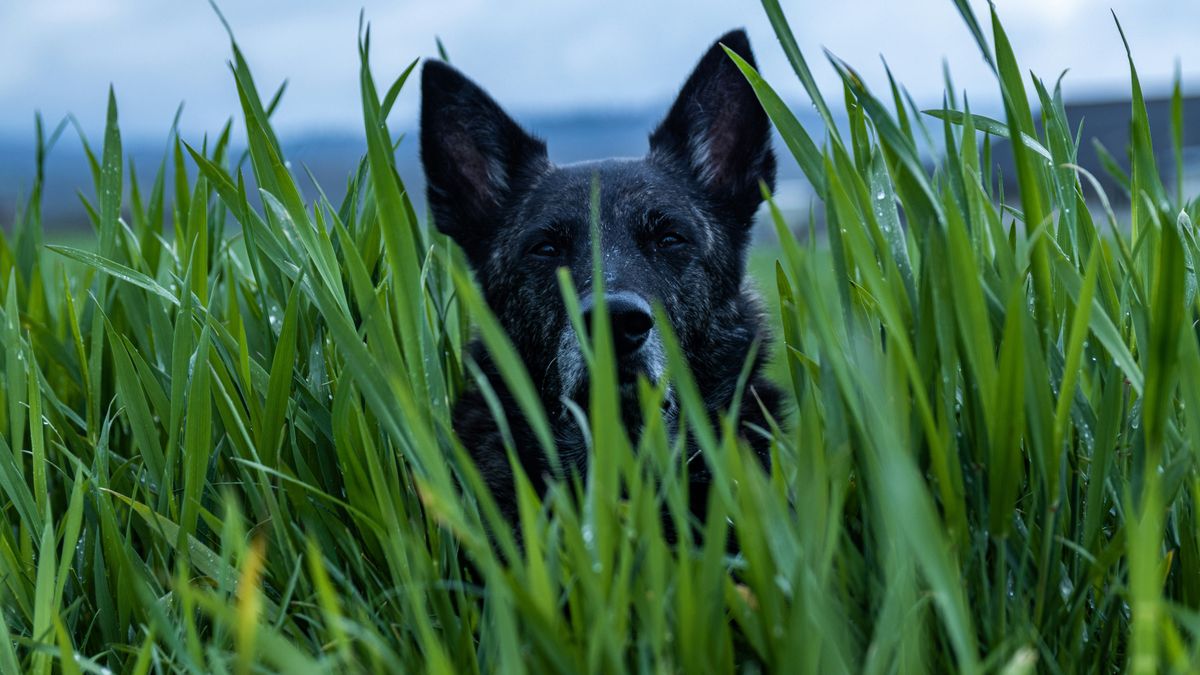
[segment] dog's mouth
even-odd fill
[[[622,398],[637,399],[640,380],[646,380],[649,385],[657,386],[662,377],[662,367],[654,363],[648,363],[646,359],[625,359],[618,362],[615,369],[615,383]],[[572,398],[586,398],[589,393],[592,378],[591,374],[586,372],[565,392]]]
[[[617,383],[622,388],[636,386],[639,378],[644,376],[649,380],[651,384],[656,384],[656,379],[643,359],[637,359],[632,362],[625,360],[618,363],[617,372]]]

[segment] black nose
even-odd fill
[[[654,324],[653,317],[649,303],[637,294],[626,292],[607,293],[605,299],[611,323],[615,350],[618,357],[623,357],[633,354],[645,343]],[[591,295],[585,295],[581,303],[583,317],[590,332],[593,307]]]

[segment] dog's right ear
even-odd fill
[[[481,259],[501,218],[500,210],[508,197],[524,183],[549,168],[545,144],[524,131],[488,94],[458,71],[443,61],[426,61],[422,71],[421,156],[426,174],[428,201],[438,229],[455,240],[475,263]]]

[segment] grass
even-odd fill
[[[529,380],[452,246],[415,212],[393,164],[387,115],[411,68],[381,90],[368,66],[369,35],[362,34],[360,79],[367,150],[342,202],[304,201],[269,123],[279,96],[264,99],[234,43],[232,70],[248,141],[247,157],[230,155],[230,126],[211,139],[174,139],[146,192],[124,160],[114,100],[102,144],[88,151],[96,186],[83,203],[96,228],[96,244],[82,248],[42,245],[38,184],[0,247],[0,430],[0,672],[33,672],[672,672],[1152,672],[1200,668],[1200,474],[1200,347],[1196,332],[1196,203],[1161,182],[1133,62],[1128,223],[1089,205],[1094,182],[1074,165],[1080,136],[1065,120],[1059,87],[1025,79],[997,17],[987,31],[963,0],[955,2],[996,76],[1007,119],[982,119],[949,86],[944,109],[921,113],[897,84],[879,98],[836,56],[849,123],[840,131],[775,0],[762,2],[825,127],[812,138],[753,69],[741,64],[793,156],[822,197],[828,240],[798,242],[775,210],[770,212],[781,241],[772,277],[777,287],[780,363],[795,399],[795,416],[770,429],[740,429],[735,419],[707,420],[680,352],[668,335],[670,374],[687,423],[716,479],[707,523],[690,523],[680,442],[659,417],[662,386],[641,388],[648,425],[635,444],[613,420],[616,401],[607,333],[590,346],[593,464],[586,478],[562,476],[541,500],[519,473],[520,548],[450,428],[451,404],[466,387],[479,386],[463,348],[474,331],[484,339],[549,450],[550,431]],[[1020,199],[999,193],[990,158],[994,140],[1013,137]],[[743,450],[745,433],[771,434],[774,470],[768,475]],[[915,151],[918,133],[941,137],[945,155],[929,170]],[[702,542],[667,543],[661,527],[664,508],[677,527],[702,531]],[[1029,83],[1040,105],[1037,124],[1026,94]]]

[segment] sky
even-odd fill
[[[454,62],[517,115],[666,106],[700,55],[715,38],[734,26],[747,28],[764,76],[792,102],[805,99],[758,2],[751,0],[364,0],[356,3],[327,0],[223,0],[222,6],[262,90],[289,79],[289,91],[275,120],[280,134],[353,133],[360,125],[356,39],[360,7],[372,26],[372,63],[377,80],[389,83],[412,59],[435,54],[435,35],[441,38]],[[100,133],[108,84],[116,90],[126,137],[164,138],[179,102],[186,102],[181,126],[186,135],[214,132],[239,108],[227,62],[231,51],[223,28],[206,0],[0,0],[0,137],[30,137],[34,110],[40,110],[51,124],[72,112],[92,135]],[[1069,97],[1089,99],[1119,96],[1128,91],[1128,67],[1109,7],[1122,19],[1147,92],[1165,91],[1179,59],[1186,84],[1200,85],[1200,1],[1176,0],[996,0],[1021,65],[1050,81],[1069,68],[1064,90]],[[951,0],[781,0],[802,48],[827,96],[840,101],[839,83],[821,50],[827,48],[860,71],[868,85],[879,91],[886,86],[881,55],[920,104],[937,105],[943,89],[942,61],[949,61],[956,85],[982,103],[995,99],[996,86]],[[402,128],[415,125],[418,87],[408,86],[391,121]],[[989,35],[985,3],[971,0]]]

